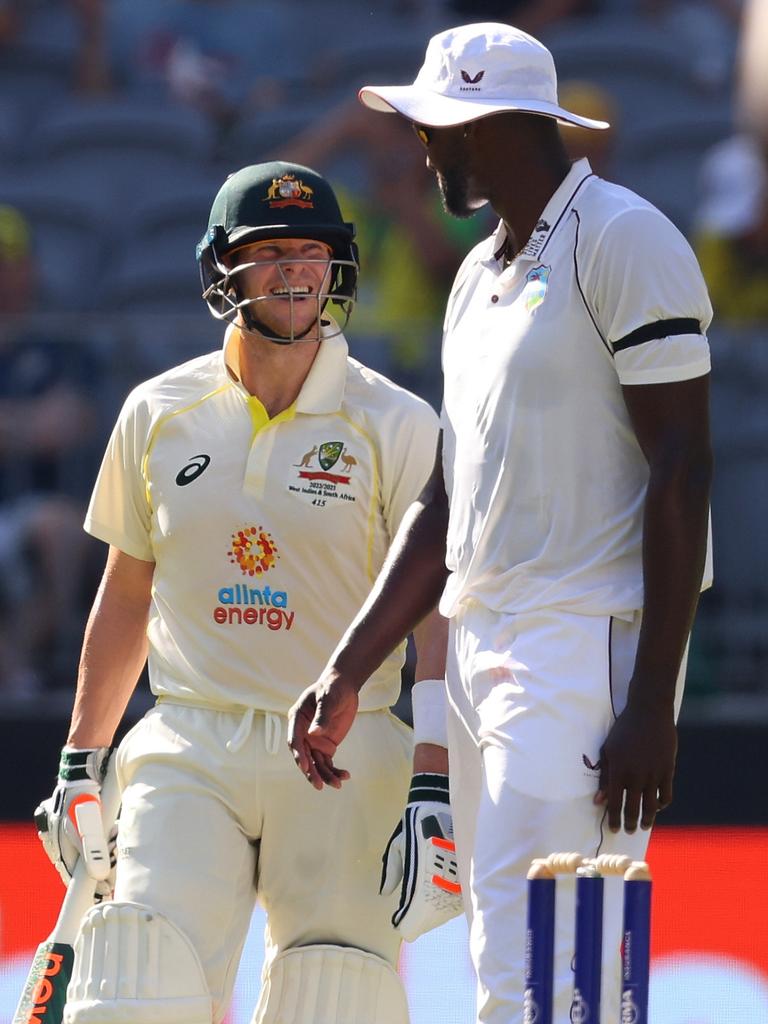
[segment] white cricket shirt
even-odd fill
[[[470,252],[459,271],[447,307],[443,348],[445,387],[442,415],[445,481],[450,504],[447,557],[450,574],[439,608],[445,616],[453,614],[460,602],[473,598],[493,610],[513,613],[547,607],[588,614],[626,615],[642,606],[642,514],[649,473],[628,416],[621,385],[679,381],[709,373],[710,361],[705,332],[713,314],[703,279],[690,245],[664,215],[636,194],[594,176],[586,159],[576,163],[546,206],[527,245],[506,270],[497,257],[506,237],[504,225]],[[710,559],[703,584],[712,580]]]
[[[148,634],[150,681],[154,694],[285,713],[302,689],[314,681],[369,592],[405,510],[418,495],[434,465],[438,419],[428,404],[350,358],[344,338],[324,339],[295,404],[270,421],[262,404],[231,376],[222,351],[196,358],[137,387],[126,401],[109,442],[84,525],[88,532],[134,557],[156,563]],[[398,696],[404,649],[395,651],[360,691],[362,709],[390,706]]]

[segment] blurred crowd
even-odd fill
[[[573,158],[587,155],[595,172],[643,192],[685,231],[702,264],[716,312],[712,334],[714,431],[719,470],[713,503],[718,585],[704,600],[692,652],[691,689],[700,695],[768,694],[768,542],[765,538],[768,438],[765,391],[768,374],[768,150],[760,103],[746,104],[747,86],[765,63],[759,0],[394,0],[370,7],[347,0],[282,4],[272,0],[0,0],[0,694],[20,702],[71,687],[85,618],[105,555],[80,527],[104,441],[124,394],[139,380],[219,344],[219,330],[200,301],[194,250],[219,182],[239,165],[273,158],[296,160],[329,175],[358,234],[362,267],[357,307],[348,332],[353,354],[439,405],[441,313],[454,273],[467,250],[494,227],[485,211],[464,222],[445,216],[422,150],[400,118],[373,118],[354,99],[359,84],[413,80],[429,35],[460,21],[503,20],[541,37],[556,55],[562,104],[613,124],[609,133],[562,129]]]

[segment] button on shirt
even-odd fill
[[[705,332],[713,314],[697,261],[684,237],[657,209],[634,193],[594,176],[586,159],[576,163],[550,200],[525,247],[505,270],[499,256],[506,238],[504,225],[470,252],[459,271],[447,307],[443,348],[445,388],[442,418],[445,481],[450,504],[447,557],[450,574],[439,610],[452,615],[462,601],[473,599],[496,611],[513,613],[549,607],[587,614],[627,615],[642,607],[642,515],[649,472],[629,419],[621,386],[679,381],[709,373],[710,361]],[[709,557],[704,584],[712,580]]]
[[[86,517],[86,531],[136,558],[156,562],[148,635],[150,680],[154,694],[226,706],[244,706],[285,713],[303,688],[315,679],[370,590],[403,515],[428,478],[434,461],[438,423],[436,413],[423,401],[348,357],[346,341],[340,336],[324,339],[295,404],[272,419],[226,368],[234,365],[230,330],[224,350],[191,361],[139,386],[127,399],[110,440]],[[363,710],[390,706],[398,695],[403,648],[393,653],[360,692]]]

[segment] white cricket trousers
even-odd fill
[[[400,941],[390,922],[400,894],[378,895],[382,852],[405,807],[411,774],[412,732],[385,709],[359,714],[336,759],[352,776],[340,790],[315,791],[298,770],[287,747],[285,716],[242,710],[235,712],[161,701],[135,726],[119,747],[117,763],[123,798],[119,830],[115,900],[144,903],[163,913],[189,936],[200,958],[214,1004],[214,1023],[224,1019],[256,897],[267,912],[266,964],[288,947],[320,943],[355,947],[378,955],[396,967]]]
[[[526,876],[531,860],[553,852],[624,853],[635,859],[644,858],[650,832],[612,834],[604,824],[604,809],[592,803],[598,780],[599,749],[615,717],[624,707],[639,634],[640,613],[629,622],[609,617],[542,612],[500,616],[472,602],[451,621],[447,668],[451,799],[460,872],[470,929],[470,950],[478,981],[478,1020],[484,1024],[522,1024],[527,887]],[[575,898],[574,878],[561,877],[557,884],[555,945],[554,1024],[569,1024],[573,981],[572,968]],[[608,878],[605,883],[602,1020],[619,1020],[622,879]],[[677,709],[682,696],[685,660],[678,680]]]

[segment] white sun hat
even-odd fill
[[[604,129],[610,126],[607,122],[580,116],[559,106],[557,95],[557,77],[552,54],[542,43],[519,29],[499,23],[476,23],[446,30],[432,37],[427,48],[424,63],[412,85],[398,86],[365,86],[358,92],[362,103],[375,110],[399,113],[413,122],[435,127],[455,126],[503,111],[516,111],[543,115],[565,123],[592,129]]]

